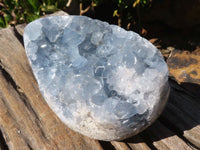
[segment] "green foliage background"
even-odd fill
[[[32,21],[38,18],[43,15],[47,14],[52,13],[58,10],[66,10],[66,4],[67,4],[69,0],[0,0],[0,27],[6,27],[22,23],[27,23]],[[123,11],[129,8],[133,9],[139,6],[143,6],[148,4],[147,3],[151,0],[111,0],[111,1],[115,7],[113,11],[113,17],[118,17],[120,22],[120,19],[123,15]],[[83,6],[87,6],[87,5],[91,6],[90,8],[98,7],[99,6],[106,2],[108,0],[74,0],[76,1],[80,4],[81,3],[85,5]],[[127,15],[125,16],[127,20],[130,20],[132,15],[131,16],[131,11],[128,11]]]
[[[63,5],[64,6],[66,5],[66,1],[64,0],[55,0],[57,1],[51,0],[0,0],[0,27],[6,27],[10,25],[13,25],[23,23],[27,23],[32,21],[38,18],[46,13],[49,13],[54,12],[60,9],[64,9]]]

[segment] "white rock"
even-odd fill
[[[80,16],[53,16],[34,21],[25,27],[24,39],[26,52],[34,73],[39,85],[40,90],[48,104],[63,122],[72,129],[89,137],[101,140],[122,140],[138,133],[151,124],[159,115],[162,111],[169,95],[168,76],[168,68],[160,52],[150,42],[133,32],[124,30],[120,27],[86,17]]]

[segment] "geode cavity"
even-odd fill
[[[39,85],[40,90],[48,104],[60,119],[70,128],[80,133],[93,138],[101,140],[121,140],[136,134],[152,123],[160,114],[167,100],[169,92],[168,79],[168,68],[160,52],[150,42],[133,32],[125,30],[115,25],[109,25],[108,23],[81,16],[53,16],[34,21],[25,27],[24,40],[26,52],[34,73]]]

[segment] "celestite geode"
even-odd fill
[[[108,23],[82,16],[53,16],[34,21],[25,27],[24,40],[25,48],[34,74],[38,82],[40,90],[48,104],[60,119],[69,127],[75,131],[90,137],[101,140],[122,140],[138,133],[152,123],[159,115],[163,109],[169,95],[168,74],[168,68],[160,52],[150,42],[133,32],[125,30],[115,25],[109,25]]]

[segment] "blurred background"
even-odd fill
[[[178,49],[193,51],[200,47],[200,0],[0,0],[0,28],[4,28],[12,26],[16,26],[18,24],[28,23],[42,16],[53,13],[57,11],[62,10],[66,12],[71,15],[84,15],[104,21],[106,21],[112,24],[116,24],[128,30],[134,31],[138,33],[142,36],[150,40],[155,45],[160,49],[169,49],[172,47]]]

